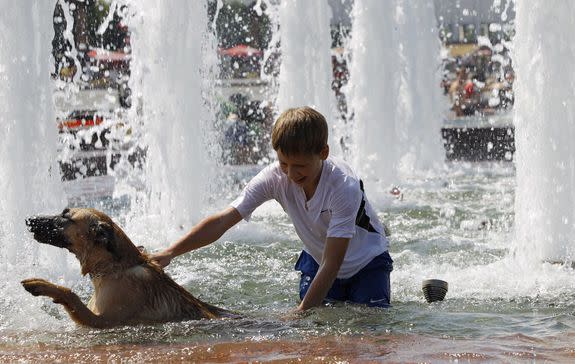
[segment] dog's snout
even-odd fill
[[[54,217],[42,216],[34,216],[26,219],[26,224],[32,232],[40,231],[45,230],[51,230],[57,228],[56,220]]]
[[[33,216],[26,219],[25,222],[26,224],[30,229],[31,230],[40,226],[41,224],[40,222],[42,218],[37,216]]]
[[[26,219],[25,221],[30,231],[34,234],[34,238],[39,242],[65,248],[67,245],[67,240],[63,233],[64,228],[67,220],[59,216],[34,216]]]
[[[41,218],[37,216],[32,216],[34,217],[30,217],[25,220],[26,224],[28,227],[30,231],[34,232],[35,229],[39,228],[40,224],[40,220]]]

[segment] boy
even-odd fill
[[[272,145],[277,154],[278,161],[265,168],[250,181],[241,194],[228,208],[204,219],[185,236],[167,249],[151,256],[164,267],[176,256],[212,243],[242,219],[248,220],[255,208],[271,198],[277,200],[290,217],[304,247],[295,268],[301,272],[299,312],[320,305],[325,301],[349,301],[373,306],[388,307],[390,302],[390,273],[392,269],[392,260],[388,252],[389,244],[382,225],[365,197],[362,183],[344,162],[329,157],[328,127],[325,119],[320,113],[309,107],[289,109],[280,115],[272,130]]]

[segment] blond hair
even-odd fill
[[[272,146],[275,151],[280,151],[286,155],[319,154],[327,146],[328,134],[328,127],[325,118],[322,114],[310,107],[300,107],[285,110],[278,118],[273,127],[271,138]]]

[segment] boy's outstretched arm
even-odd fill
[[[242,217],[235,207],[229,207],[204,219],[192,228],[191,231],[175,243],[163,251],[149,255],[154,260],[163,267],[167,266],[174,257],[210,244],[218,239],[229,229],[240,221]]]
[[[326,242],[321,263],[319,269],[308,290],[298,308],[299,311],[303,311],[313,307],[320,306],[336,278],[340,267],[343,261],[350,239],[348,238],[341,238],[327,237]]]

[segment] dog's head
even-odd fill
[[[124,233],[107,215],[95,209],[83,208],[64,209],[61,214],[52,216],[34,216],[27,219],[26,223],[38,242],[47,244],[66,249],[76,255],[82,266],[82,273],[104,273],[113,267],[123,266],[127,268],[145,262],[145,258]]]

